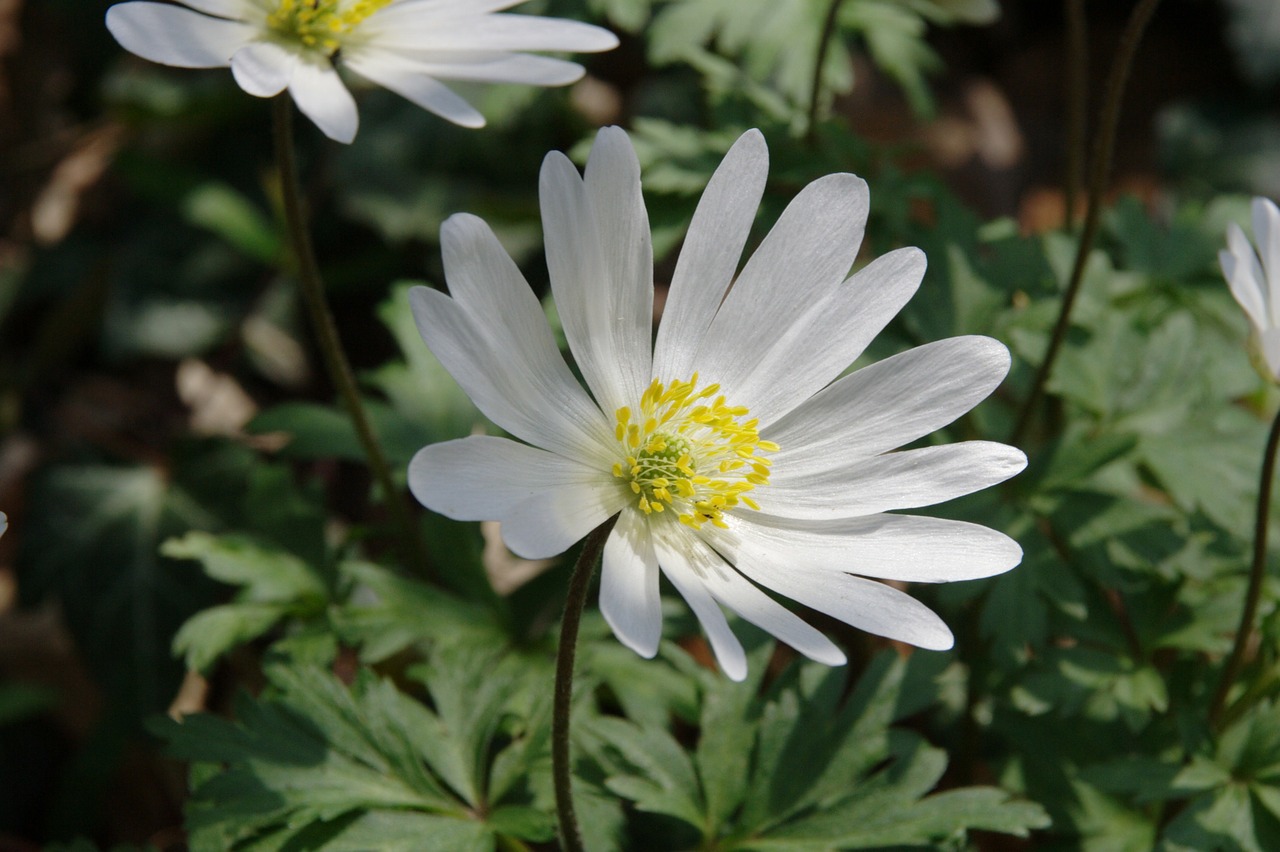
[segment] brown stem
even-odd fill
[[[831,0],[820,33],[812,81],[806,134],[808,143],[812,146],[816,140],[817,120],[821,97],[821,89],[822,73],[836,26],[838,12],[843,0]]]
[[[1066,214],[1065,221],[1067,231],[1074,230],[1075,212],[1081,183],[1086,132],[1088,46],[1084,0],[1065,0],[1067,71],[1065,78],[1067,141],[1064,187]]]
[[[592,577],[609,534],[617,520],[617,514],[596,528],[587,538],[570,580],[557,653],[552,724],[552,758],[553,780],[562,849],[566,852],[583,852],[584,847],[572,800],[572,774],[570,756],[570,724],[573,676],[578,632]]]
[[[1046,353],[1034,377],[1030,391],[1020,411],[1009,440],[1014,445],[1020,444],[1043,394],[1049,377],[1068,330],[1072,307],[1078,294],[1099,223],[1101,201],[1110,169],[1123,94],[1142,35],[1160,0],[1140,0],[1133,10],[1122,35],[1109,75],[1098,130],[1094,137],[1085,218],[1073,268],[1058,317],[1052,332]]]
[[[285,221],[291,248],[296,261],[300,289],[326,369],[351,419],[371,472],[395,523],[399,529],[402,554],[407,563],[425,574],[429,572],[429,564],[418,526],[414,522],[402,493],[395,485],[381,445],[361,400],[351,367],[343,350],[336,324],[325,297],[324,288],[303,211],[292,129],[292,102],[287,94],[281,94],[273,100],[273,119],[277,164],[280,178]]]
[[[1220,722],[1229,692],[1239,674],[1257,613],[1266,572],[1266,555],[1269,511],[1277,450],[1280,446],[1280,412],[1278,412],[1270,430],[1261,468],[1255,527],[1253,558],[1243,609],[1233,644],[1211,704],[1208,715],[1211,727],[1216,728]]]

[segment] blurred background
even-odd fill
[[[288,412],[313,443],[279,439],[280,404],[332,401],[288,276],[271,160],[269,104],[244,95],[224,70],[188,71],[156,66],[123,52],[102,26],[107,0],[0,0],[0,506],[11,524],[0,544],[0,852],[24,852],[74,840],[181,848],[185,773],[146,736],[142,721],[173,706],[220,706],[234,687],[256,683],[252,661],[235,657],[208,679],[188,677],[169,649],[179,624],[226,594],[190,564],[159,554],[158,543],[189,529],[251,528],[265,511],[316,530],[379,525],[357,449],[326,407]],[[414,334],[397,300],[398,281],[442,282],[437,236],[442,219],[463,209],[488,219],[536,288],[545,288],[536,195],[538,165],[547,149],[575,149],[596,125],[617,123],[636,129],[660,254],[673,248],[717,153],[681,132],[683,126],[750,126],[750,111],[708,106],[715,69],[662,56],[647,36],[666,3],[554,0],[518,9],[602,22],[618,31],[623,45],[611,53],[580,58],[589,76],[564,91],[498,87],[471,93],[492,124],[481,133],[458,129],[382,90],[360,90],[361,130],[352,146],[333,145],[303,121],[298,132],[320,259],[350,357],[380,399],[412,396],[389,366],[413,358]],[[1004,0],[998,8],[878,42],[875,21],[843,38],[829,114],[858,144],[823,154],[824,164],[872,173],[873,216],[927,229],[937,213],[915,190],[921,180],[943,185],[979,217],[1028,235],[1060,228],[1069,220],[1071,108],[1067,15],[1074,5],[1087,17],[1084,129],[1091,134],[1110,61],[1132,3]],[[1229,192],[1280,196],[1280,7],[1272,0],[1164,0],[1145,35],[1125,98],[1108,198],[1159,221],[1184,205]],[[401,465],[449,412],[381,416],[391,453]],[[767,59],[722,42],[706,51],[732,68],[759,60],[785,73],[785,55]],[[783,88],[771,133],[797,136]],[[804,165],[802,154],[782,153],[776,182]]]

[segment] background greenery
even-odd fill
[[[492,529],[418,512],[433,558],[430,577],[403,570],[350,428],[334,404],[295,299],[270,152],[268,105],[240,93],[227,73],[174,71],[127,56],[104,31],[100,0],[16,0],[0,4],[0,501],[11,522],[0,548],[0,849],[554,849],[548,739],[554,632],[572,553],[550,564],[528,564],[504,552]],[[741,624],[752,649],[751,680],[735,685],[714,672],[694,620],[670,595],[659,659],[639,660],[589,611],[583,631],[574,736],[580,812],[590,849],[824,850],[853,848],[1271,850],[1280,848],[1280,587],[1268,577],[1256,636],[1220,724],[1207,713],[1243,605],[1262,443],[1280,396],[1250,369],[1245,322],[1215,267],[1227,222],[1247,223],[1249,194],[1280,195],[1280,18],[1267,0],[1165,0],[1146,34],[1129,88],[1100,232],[1045,403],[1022,443],[1032,466],[1010,484],[936,510],[1006,530],[1024,545],[1024,565],[994,580],[910,590],[940,611],[959,637],[952,653],[914,652],[807,613],[850,652],[845,669],[809,664]],[[980,0],[844,0],[812,100],[826,0],[533,0],[521,10],[598,21],[622,35],[618,51],[585,59],[591,76],[568,91],[499,87],[473,92],[491,126],[459,130],[381,90],[360,93],[362,130],[346,148],[299,124],[305,184],[332,303],[397,472],[420,446],[486,425],[417,338],[405,297],[409,282],[442,283],[437,238],[442,219],[463,209],[486,218],[541,293],[547,288],[535,199],[538,162],[553,147],[583,155],[595,125],[622,122],[640,151],[662,286],[698,195],[724,151],[744,128],[763,129],[773,161],[759,235],[805,182],[834,170],[866,176],[873,200],[863,260],[904,244],[924,247],[931,263],[920,293],[871,349],[874,359],[951,334],[989,333],[1014,351],[1012,376],[989,402],[933,440],[1007,438],[1042,356],[1078,246],[1069,101],[1065,4]],[[1131,3],[1087,2],[1086,131],[1093,133],[1103,80]]]

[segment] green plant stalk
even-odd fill
[[[838,12],[843,0],[831,0],[820,32],[815,61],[807,120],[806,134],[808,143],[812,146],[816,140],[817,120],[821,97],[821,83],[823,69],[835,30]]]
[[[1161,0],[1140,0],[1133,10],[1122,35],[1109,74],[1097,132],[1093,139],[1085,217],[1072,271],[1059,314],[1043,359],[1037,370],[1029,393],[1019,413],[1008,443],[1020,445],[1042,396],[1069,327],[1071,312],[1083,280],[1084,272],[1098,229],[1102,196],[1110,170],[1121,104],[1126,85],[1143,33]]]
[[[616,514],[599,526],[587,537],[570,579],[557,653],[552,724],[552,760],[554,788],[562,849],[566,852],[583,852],[584,847],[572,800],[572,775],[570,757],[570,721],[576,648],[581,618],[596,565],[599,561],[607,538],[617,520]]]
[[[294,150],[292,122],[292,101],[286,93],[273,98],[274,138],[286,229],[296,264],[300,289],[326,369],[350,417],[372,473],[394,522],[400,531],[402,558],[425,575],[429,572],[429,564],[419,530],[412,518],[402,493],[395,485],[382,447],[359,395],[353,372],[342,347],[337,327],[325,296],[324,287],[302,207],[300,184]]]
[[[1262,462],[1255,527],[1253,558],[1243,609],[1233,644],[1211,703],[1208,716],[1212,728],[1216,729],[1221,721],[1228,694],[1240,671],[1259,605],[1266,572],[1266,560],[1268,523],[1277,450],[1280,446],[1280,412],[1278,412],[1270,430]]]

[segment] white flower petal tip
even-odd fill
[[[1227,249],[1219,252],[1220,266],[1232,294],[1249,319],[1260,358],[1254,360],[1258,369],[1269,381],[1280,383],[1280,209],[1269,199],[1258,197],[1251,204],[1253,244],[1236,223],[1228,225],[1226,236]]]
[[[802,189],[745,264],[741,262],[767,178],[768,151],[758,130],[744,133],[726,154],[698,205],[674,272],[662,321],[652,337],[653,257],[637,158],[623,130],[605,127],[597,136],[584,174],[557,151],[546,155],[538,178],[551,290],[585,389],[561,359],[537,299],[487,226],[473,216],[455,215],[441,229],[449,294],[420,287],[410,294],[414,317],[427,345],[487,416],[521,442],[476,437],[422,450],[408,471],[413,494],[427,506],[457,518],[499,520],[508,546],[527,557],[557,553],[616,512],[620,517],[604,548],[600,611],[622,644],[649,658],[661,640],[660,576],[664,574],[695,615],[724,676],[739,681],[747,676],[747,656],[725,617],[730,611],[819,663],[841,666],[847,657],[832,641],[774,598],[775,593],[871,633],[928,649],[952,648],[953,636],[938,614],[883,580],[937,583],[993,576],[1019,564],[1023,550],[1007,535],[977,524],[895,512],[947,500],[1001,482],[1026,468],[1021,450],[993,442],[973,441],[898,450],[972,410],[997,387],[1011,368],[1008,348],[988,336],[957,337],[920,346],[840,377],[919,287],[927,262],[919,249],[898,249],[851,275],[870,200],[865,182],[853,175],[829,175]]]
[[[287,89],[301,110],[332,140],[347,144],[354,139],[358,123],[354,101],[334,70],[335,62],[455,124],[470,128],[484,127],[485,119],[476,109],[440,81],[453,80],[563,86],[579,80],[585,71],[576,63],[524,51],[601,52],[618,46],[618,38],[607,29],[579,22],[497,12],[513,3],[422,2],[418,0],[374,0],[365,3],[329,2],[308,5],[276,0],[180,0],[184,5],[134,0],[107,9],[106,27],[126,50],[152,61],[176,67],[202,68],[231,66],[236,83],[249,94],[269,98]]]

